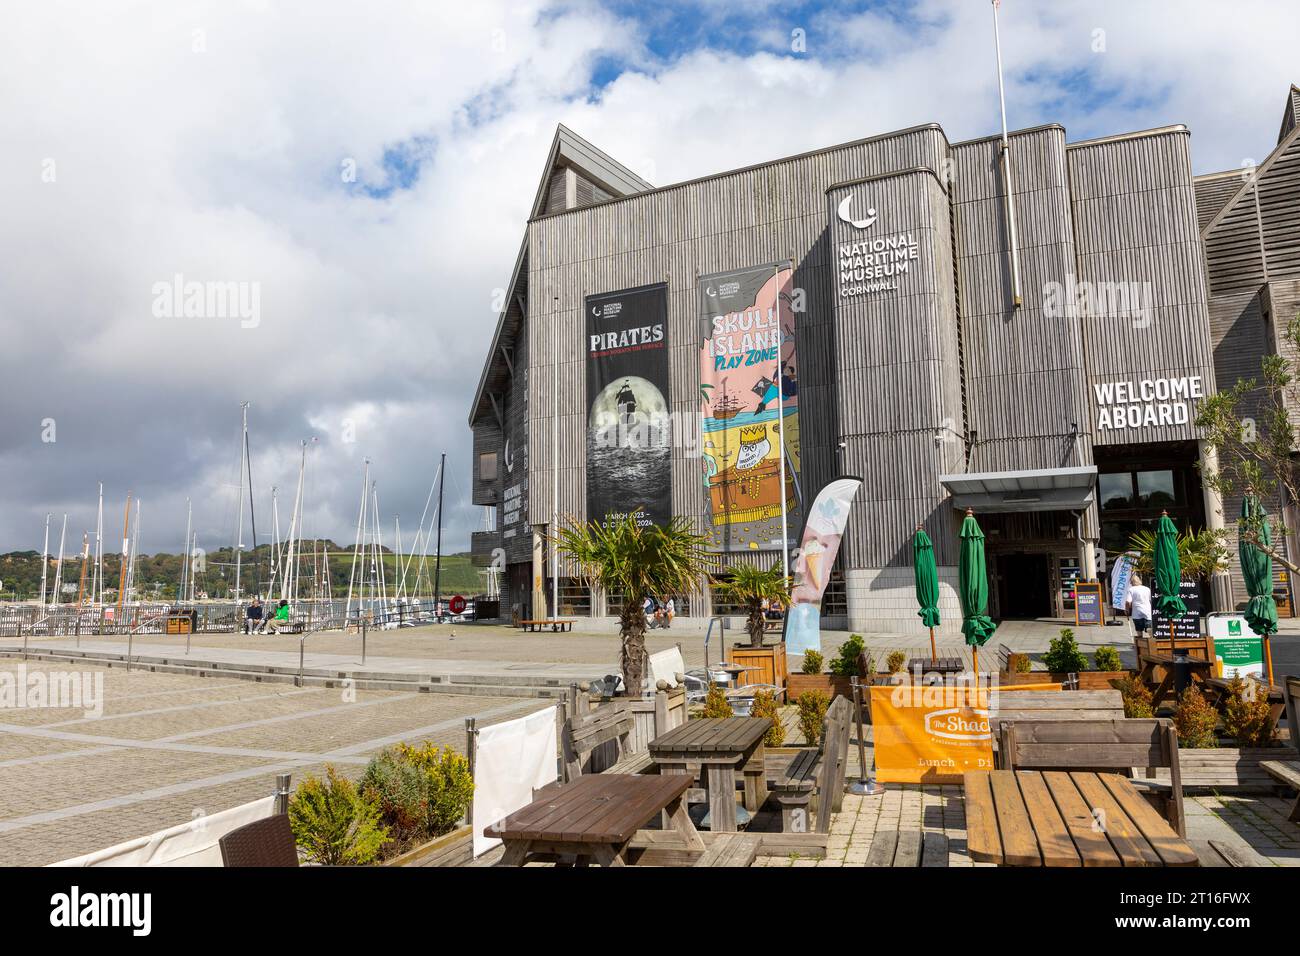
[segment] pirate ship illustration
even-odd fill
[[[781,514],[780,460],[771,452],[775,441],[766,422],[740,427],[739,432],[740,445],[733,462],[729,461],[718,471],[708,477],[712,523],[716,526],[740,522],[765,520]],[[787,509],[793,509],[796,503],[792,469],[787,469],[785,487]]]
[[[711,414],[714,419],[726,421],[734,417],[742,410],[743,406],[735,397],[725,394],[711,405]]]

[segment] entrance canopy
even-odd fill
[[[1030,511],[1081,511],[1092,505],[1097,477],[1096,466],[1077,467],[1001,472],[971,473],[941,476],[940,481],[952,496],[953,507],[960,509],[971,508],[978,513],[1006,513]]]

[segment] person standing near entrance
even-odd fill
[[[1138,634],[1143,634],[1150,628],[1152,615],[1151,590],[1143,584],[1140,577],[1135,573],[1130,577],[1130,583],[1125,602],[1126,611],[1130,614],[1134,627]]]

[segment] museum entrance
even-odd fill
[[[1013,619],[1028,619],[1053,616],[1050,555],[1044,553],[1014,552],[998,554],[996,561],[996,571],[999,617]]]

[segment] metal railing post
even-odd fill
[[[366,661],[366,653],[367,635],[368,629],[364,621],[362,623],[361,635],[362,639],[361,644],[362,649],[361,660],[362,665],[365,665]]]
[[[858,676],[852,676],[851,682],[857,725],[859,768],[858,780],[846,786],[846,792],[858,795],[873,795],[881,792],[875,783],[869,779],[865,762],[865,736],[862,718],[862,687]]]
[[[304,678],[303,674],[304,668],[305,644],[305,633],[300,639],[300,659],[296,685],[300,687],[304,686]]]
[[[276,776],[276,783],[274,813],[278,815],[287,813],[290,790],[291,774],[283,773]]]
[[[24,630],[22,621],[18,620],[17,625],[19,635],[23,640],[23,659],[25,662],[28,658],[28,640],[29,632],[25,633]]]
[[[464,722],[466,734],[466,753],[471,780],[474,776],[476,759],[476,738],[477,734],[476,717],[466,717]],[[473,806],[472,799],[466,813],[466,820],[468,824],[473,825]]]
[[[133,650],[133,636],[134,632],[128,628],[128,651],[126,664],[128,670],[132,670],[131,661]]]

